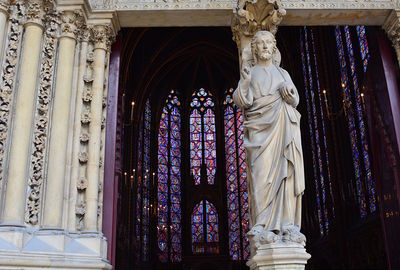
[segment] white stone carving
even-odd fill
[[[39,88],[36,108],[33,138],[32,156],[31,160],[28,183],[27,209],[25,213],[25,222],[32,225],[37,225],[39,218],[40,203],[42,184],[44,181],[44,173],[46,158],[46,150],[48,143],[48,132],[49,116],[50,102],[52,94],[52,88],[56,49],[58,29],[59,24],[56,14],[50,13],[46,16],[44,42],[43,47],[41,67]]]
[[[299,94],[288,73],[274,61],[274,56],[277,52],[276,41],[273,34],[267,31],[257,31],[248,47],[251,53],[242,53],[242,68],[241,77],[233,96],[234,103],[242,108],[245,117],[244,124],[246,128],[244,142],[246,152],[250,221],[251,228],[247,235],[250,241],[252,257],[250,261],[263,249],[267,249],[273,254],[277,244],[283,251],[284,257],[292,253],[284,248],[293,245],[305,253],[304,249],[306,238],[300,231],[301,221],[301,201],[305,188],[303,159],[300,130],[300,114],[296,109],[299,102]],[[273,266],[282,263],[274,262],[274,256],[261,256],[261,258],[252,269],[277,269],[275,268],[264,268],[264,262]],[[303,269],[307,259],[304,260],[302,267],[294,268],[287,266],[281,269]]]
[[[20,45],[22,34],[23,6],[19,0],[15,5],[11,5],[9,12],[10,16],[8,34],[8,40],[9,42],[5,54],[4,62],[2,68],[0,90],[0,191],[3,184],[4,172],[6,164],[6,154],[8,146],[8,136],[11,120],[12,101],[14,96],[14,92],[18,60],[20,55]]]
[[[200,0],[196,1],[188,0],[113,0],[89,0],[91,7],[95,10],[166,10],[205,9],[236,9],[237,5],[237,1],[223,0]],[[380,0],[370,1],[348,0],[337,0],[333,1],[323,0],[304,0],[300,1],[296,0],[282,0],[281,3],[282,7],[289,10],[292,9],[364,9],[394,9],[400,7],[400,3],[395,0]]]

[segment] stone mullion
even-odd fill
[[[4,224],[22,226],[24,222],[26,187],[26,180],[28,173],[28,158],[30,150],[30,144],[32,128],[32,123],[34,119],[34,111],[38,73],[38,68],[40,60],[43,30],[42,19],[43,14],[42,3],[39,1],[26,1],[25,4],[26,19],[24,25],[24,41],[22,45],[22,53],[20,62],[18,91],[16,93],[15,107],[19,109],[14,112],[12,135],[12,143],[10,148],[9,161],[9,172],[7,185],[7,189],[5,195],[4,210],[2,219]]]
[[[37,225],[39,220],[40,208],[40,203],[42,195],[42,187],[45,177],[46,151],[48,143],[50,105],[52,98],[52,88],[56,53],[57,47],[57,40],[56,36],[58,31],[58,24],[56,15],[52,13],[46,16],[45,28],[47,29],[44,37],[43,48],[41,59],[40,80],[35,112],[33,137],[32,142],[32,150],[28,181],[28,191],[25,214],[25,223],[32,225]]]
[[[86,111],[91,99],[91,72],[90,64],[92,61],[92,55],[90,52],[91,48],[89,42],[90,34],[90,30],[84,27],[79,36],[79,51],[80,49],[79,63],[77,79],[77,87],[75,113],[73,128],[73,133],[71,169],[71,175],[68,214],[68,228],[72,231],[83,229],[83,217],[85,210],[84,197],[84,193],[87,186],[86,169],[86,161],[87,144],[89,137],[87,130],[88,115],[82,113]]]
[[[51,229],[60,229],[62,226],[62,222],[64,199],[64,187],[67,159],[68,131],[71,100],[74,63],[75,59],[76,41],[76,32],[82,18],[79,11],[66,11],[61,14],[62,22],[62,33],[59,39],[59,45],[57,63],[57,68],[52,119],[52,125],[50,137],[49,156],[47,182],[45,203],[44,201],[43,227]]]
[[[4,60],[1,73],[0,96],[0,176],[0,190],[1,198],[0,203],[4,202],[2,197],[3,193],[4,178],[5,180],[7,176],[5,174],[4,169],[8,167],[8,161],[9,155],[6,155],[10,146],[9,143],[11,122],[12,124],[11,114],[13,106],[13,101],[15,97],[16,77],[21,48],[20,44],[21,44],[23,28],[22,23],[23,16],[22,11],[22,5],[18,3],[9,7],[9,12],[10,16],[7,31],[7,38],[8,42],[4,56]]]

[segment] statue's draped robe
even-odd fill
[[[244,123],[245,131],[244,143],[247,156],[248,186],[251,226],[262,225],[265,229],[278,232],[285,226],[301,226],[301,197],[304,191],[304,173],[300,129],[300,114],[294,107],[286,103],[282,98],[279,91],[283,84],[292,84],[295,96],[298,103],[298,93],[289,75],[285,70],[271,64],[266,67],[256,66],[251,69],[250,76],[250,84],[246,85],[241,79],[233,97],[235,104],[244,109],[245,119]]]

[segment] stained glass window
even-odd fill
[[[249,244],[246,237],[248,229],[248,207],[246,173],[245,154],[243,142],[243,117],[241,111],[233,103],[232,97],[233,89],[229,89],[226,94],[224,102],[224,116],[225,148],[226,170],[227,192],[228,230],[229,228],[229,245],[230,255],[233,260],[244,260],[248,259],[249,253]]]
[[[213,204],[206,200],[201,200],[194,208],[191,216],[192,238],[192,250],[194,254],[211,253],[219,253],[219,243],[218,214],[216,209]]]
[[[367,39],[366,34],[365,26],[356,26],[356,29],[360,47],[361,59],[363,63],[363,68],[364,72],[366,72],[368,64],[370,57],[368,43]]]
[[[191,106],[190,121],[190,164],[191,174],[193,177],[195,185],[199,185],[201,182],[201,167],[205,165],[206,173],[206,177],[208,184],[214,184],[216,169],[216,138],[214,104],[210,93],[201,88],[199,91],[194,92],[190,106]]]
[[[161,262],[180,262],[182,253],[181,244],[181,175],[180,171],[181,157],[181,144],[180,125],[181,121],[180,112],[180,103],[176,94],[172,90],[166,101],[166,104],[163,109],[160,122],[158,137],[158,227],[157,225],[158,238],[159,258]]]
[[[314,35],[312,30],[305,27],[300,30],[301,49],[301,53],[305,90],[307,113],[308,125],[311,141],[311,146],[314,178],[317,206],[317,214],[319,222],[320,235],[325,234],[329,232],[328,197],[328,195],[333,202],[330,174],[325,123],[327,119],[325,118],[321,94],[318,65],[315,48]],[[331,206],[332,215],[334,215],[334,208]]]
[[[375,184],[372,178],[368,149],[369,148],[366,136],[366,129],[365,125],[360,91],[356,72],[355,59],[349,26],[343,27],[345,41],[347,49],[347,63],[342,34],[340,26],[335,28],[335,34],[339,60],[341,73],[342,92],[350,136],[353,160],[357,198],[359,205],[361,217],[366,217],[369,212],[373,213],[376,209],[375,188]]]
[[[144,261],[148,261],[149,257],[149,228],[150,198],[150,139],[151,109],[149,100],[147,100],[145,107],[144,113],[141,118],[138,137],[138,157],[137,170],[138,174],[137,183],[137,193],[136,216],[136,231],[138,254],[140,260]]]

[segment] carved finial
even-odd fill
[[[286,14],[286,10],[282,8],[279,0],[275,1],[269,0],[260,0],[256,1],[248,0],[239,0],[232,21],[232,26],[233,38],[239,48],[242,48],[248,44],[242,44],[242,38],[245,37],[249,40],[258,30],[267,30],[274,34],[277,32],[278,26]]]

